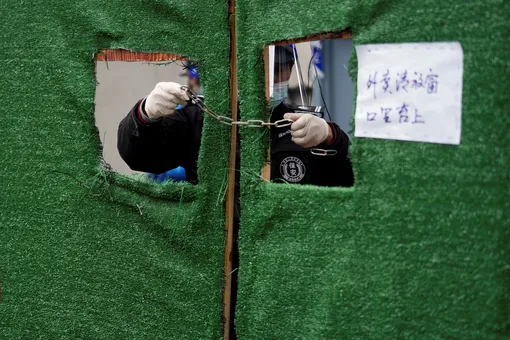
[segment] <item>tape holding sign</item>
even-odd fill
[[[355,137],[363,137],[460,145],[461,130],[462,81],[463,73],[463,51],[459,42],[442,42],[440,43],[414,43],[361,45],[356,47],[358,62],[357,106],[355,120]]]

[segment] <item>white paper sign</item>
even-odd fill
[[[450,144],[459,144],[461,135],[461,114],[463,63],[463,51],[459,42],[442,42],[440,43],[415,43],[362,45],[356,47],[358,61],[357,104],[355,120],[355,137],[364,137]]]

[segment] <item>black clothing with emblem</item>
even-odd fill
[[[271,179],[275,181],[285,181],[289,183],[308,184],[323,186],[352,186],[354,181],[352,166],[348,157],[348,151],[350,142],[348,136],[340,128],[336,123],[328,122],[336,137],[334,143],[328,146],[324,145],[319,145],[315,148],[336,150],[337,154],[333,156],[321,156],[312,154],[309,149],[304,148],[294,143],[291,139],[290,127],[284,128],[271,128]],[[273,122],[283,119],[283,114],[296,111],[282,103],[272,110],[270,121]]]
[[[203,123],[203,112],[197,105],[189,104],[154,123],[148,124],[142,124],[137,117],[137,113],[142,102],[138,102],[119,125],[117,147],[122,158],[133,170],[158,174],[182,166],[186,172],[187,180],[192,183],[197,183],[197,162],[200,146]],[[336,130],[336,139],[333,145],[327,146],[320,145],[316,148],[335,149],[338,153],[333,156],[319,156],[311,154],[310,150],[300,147],[291,141],[290,127],[280,128],[271,128],[271,179],[277,181],[283,180],[290,183],[309,184],[324,186],[353,186],[353,174],[350,162],[347,157],[349,144],[349,140],[346,134],[334,123],[327,123]],[[294,112],[282,103],[273,110],[271,116],[271,122],[283,119],[283,113]]]

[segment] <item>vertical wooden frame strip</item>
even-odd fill
[[[235,215],[235,190],[236,166],[237,144],[237,128],[234,124],[231,128],[231,136],[230,153],[228,171],[228,184],[226,202],[226,239],[225,250],[224,273],[225,280],[223,302],[224,334],[224,339],[230,340],[230,330],[233,325],[233,320],[231,320],[231,314],[232,276],[234,223]],[[236,34],[235,15],[235,0],[229,0],[229,9],[228,13],[230,26],[230,68],[229,72],[230,84],[230,99],[231,117],[234,121],[238,120],[237,110],[238,96],[237,69]]]
[[[265,87],[265,95],[266,103],[268,103],[270,99],[269,68],[269,45],[265,45],[263,53],[264,53],[263,57],[264,61]],[[271,149],[269,145],[265,164],[261,171],[261,177],[264,181],[268,182],[270,181],[271,169],[271,165],[270,161]]]

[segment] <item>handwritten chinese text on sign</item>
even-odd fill
[[[441,42],[439,43],[414,43],[361,45],[356,47],[358,61],[357,102],[355,121],[355,137],[364,137],[460,145],[461,129],[462,81],[463,71],[463,52],[459,42]]]

